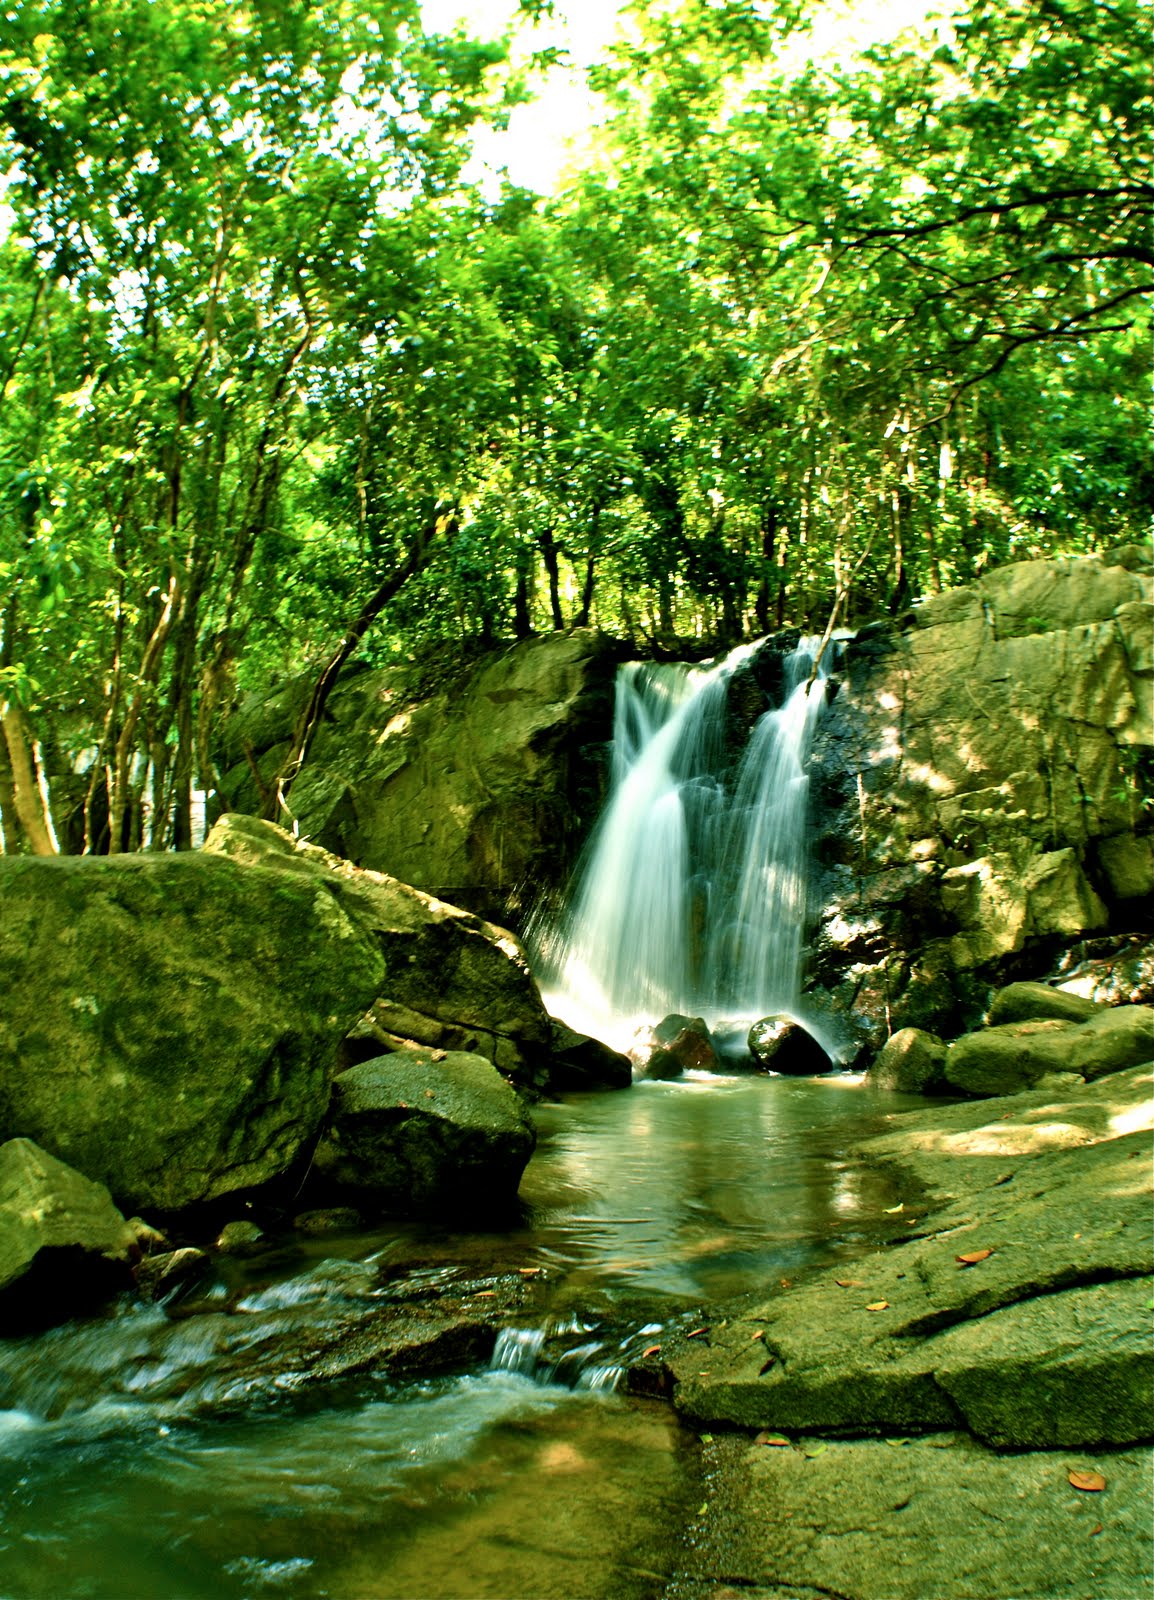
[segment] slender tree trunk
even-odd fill
[[[14,693],[0,701],[0,726],[6,747],[11,775],[12,802],[23,833],[33,854],[47,856],[59,854],[45,806],[36,770],[32,736],[24,710]]]
[[[552,526],[547,526],[537,535],[547,575],[552,624],[555,631],[563,631],[565,626],[560,594],[559,567],[559,557]]]

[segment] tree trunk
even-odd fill
[[[33,854],[44,856],[57,855],[58,851],[36,773],[32,737],[23,708],[13,693],[0,703],[0,723],[10,764],[12,801],[18,821]]]
[[[552,624],[555,631],[563,631],[565,626],[560,594],[558,549],[554,538],[552,526],[548,526],[540,532],[538,539],[548,579],[549,596]]]

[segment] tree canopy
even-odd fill
[[[284,797],[338,671],[357,654],[376,660],[593,623],[652,651],[706,650],[773,627],[858,623],[1017,556],[1099,550],[1146,534],[1154,493],[1147,443],[1148,309],[1154,281],[1147,0],[961,0],[950,17],[833,65],[803,49],[812,6],[779,0],[633,0],[630,31],[592,74],[607,107],[590,160],[551,198],[462,181],[473,127],[500,123],[531,84],[509,66],[504,43],[426,34],[413,0],[13,0],[0,24],[0,140],[10,218],[0,257],[0,848],[117,850],[190,844],[194,795],[214,788],[213,728],[242,690],[306,672],[314,685],[270,809]]]

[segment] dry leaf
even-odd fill
[[[425,1098],[432,1099],[436,1097],[434,1091],[428,1089],[424,1091]]]
[[[961,1266],[966,1267],[974,1265],[989,1258],[995,1252],[990,1248],[985,1248],[956,1256],[956,1262]]]
[[[876,1312],[888,1309],[889,1301],[881,1300],[868,1304],[865,1308],[867,1311]]]
[[[1086,1469],[1071,1469],[1068,1473],[1068,1482],[1076,1489],[1087,1492],[1099,1492],[1105,1489],[1107,1485],[1106,1480],[1102,1475],[1094,1471]]]
[[[707,1333],[709,1330],[708,1326],[704,1326],[696,1329],[688,1333],[686,1337],[690,1339],[696,1338]]]
[[[903,1212],[904,1208],[904,1203],[900,1203],[891,1208],[883,1208],[883,1213],[888,1215],[899,1214]]]
[[[758,1376],[764,1376],[775,1366],[776,1357],[770,1356],[763,1364],[759,1370]]]
[[[1103,1525],[1099,1522],[1091,1531],[1090,1536],[1092,1537],[1101,1534],[1103,1531]]]
[[[780,1287],[787,1289],[792,1286],[792,1280],[783,1277],[780,1281]]]
[[[646,1348],[642,1353],[642,1360],[660,1352],[661,1348],[661,1344],[655,1344]]]
[[[539,1266],[529,1266],[516,1269],[520,1275],[527,1276],[531,1276],[539,1274],[543,1269]]]
[[[837,1286],[843,1288],[853,1288],[864,1287],[864,1282],[860,1280],[834,1280]]]
[[[764,1329],[757,1329],[751,1336],[751,1341],[761,1340],[764,1336]]]
[[[783,1437],[763,1432],[757,1435],[753,1441],[755,1445],[778,1448],[790,1448],[791,1441]]]
[[[484,1291],[475,1291],[474,1297],[479,1298],[496,1298],[496,1291],[486,1290]]]

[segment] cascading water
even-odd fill
[[[610,796],[579,869],[569,904],[557,923],[532,933],[550,1010],[583,1031],[626,1049],[638,1027],[672,1012],[701,1014],[716,1028],[748,1022],[774,1011],[798,1011],[806,905],[807,803],[806,755],[825,698],[822,682],[810,683],[819,642],[805,638],[785,663],[784,702],[759,718],[732,778],[727,772],[726,703],[732,677],[762,649],[762,642],[740,646],[719,662],[703,667],[630,663],[618,672]]]

